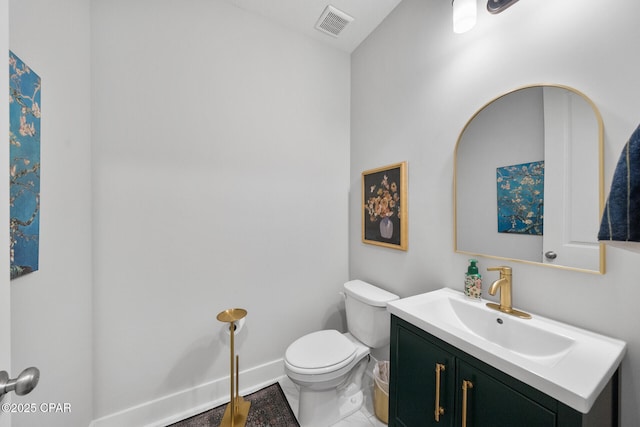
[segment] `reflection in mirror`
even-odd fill
[[[583,94],[567,86],[545,85],[518,89],[496,98],[481,109],[469,120],[459,137],[454,160],[454,197],[455,251],[466,254],[548,265],[604,274],[604,246],[598,243],[597,235],[603,204],[603,124],[600,114],[592,101]]]

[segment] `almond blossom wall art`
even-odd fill
[[[39,263],[40,182],[40,110],[41,78],[12,52],[9,52],[10,88],[10,199],[10,274],[12,279],[37,270]]]
[[[509,233],[535,235],[543,235],[544,209],[544,161],[533,162],[497,168],[496,173],[497,193],[498,233]]]

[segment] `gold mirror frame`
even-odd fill
[[[598,243],[599,251],[599,266],[598,270],[594,270],[576,267],[512,258],[476,252],[460,250],[458,248],[458,214],[457,210],[458,200],[457,166],[458,162],[458,151],[463,135],[472,122],[483,110],[496,101],[516,92],[531,88],[541,88],[548,87],[564,89],[569,91],[581,97],[593,110],[598,126],[598,159],[599,213],[601,217],[604,207],[605,202],[604,175],[604,123],[600,112],[594,102],[582,92],[569,86],[558,84],[533,84],[519,87],[502,94],[491,100],[485,104],[475,112],[467,122],[459,134],[454,151],[453,186],[453,221],[454,225],[453,230],[453,236],[454,252],[468,255],[476,257],[479,256],[494,259],[555,268],[594,274],[605,274],[606,268],[606,249],[603,243]],[[594,230],[597,235],[597,226]]]

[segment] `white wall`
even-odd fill
[[[368,280],[405,296],[445,286],[460,288],[467,257],[453,253],[451,196],[453,152],[457,136],[471,114],[496,95],[525,84],[545,82],[567,84],[583,91],[594,100],[604,117],[607,186],[621,149],[640,118],[638,67],[633,44],[640,34],[634,20],[640,5],[628,0],[614,8],[577,0],[521,2],[496,17],[481,12],[477,28],[463,36],[451,33],[449,3],[405,0],[352,57],[351,123],[349,119],[349,58],[220,2],[190,1],[92,1],[90,40],[88,1],[11,1],[11,47],[43,77],[43,98],[41,271],[12,282],[13,372],[32,364],[42,368],[42,381],[30,398],[73,403],[72,415],[16,417],[14,425],[87,425],[91,418],[91,331],[94,344],[94,419],[227,375],[227,350],[218,338],[221,326],[214,318],[220,310],[238,305],[250,310],[245,336],[238,346],[244,368],[278,359],[290,341],[302,333],[327,325],[341,327],[336,291],[348,276]],[[634,296],[637,253],[608,249],[608,272],[604,277],[513,263],[516,306],[626,340],[630,351],[622,366],[623,427],[640,424],[640,341],[634,328],[640,320]],[[409,249],[407,253],[363,244],[360,240],[360,171],[403,160],[409,160]],[[91,194],[94,198],[95,327],[91,330]],[[90,116],[88,54],[91,41],[93,111]],[[347,219],[350,245],[346,251]],[[349,122],[352,142],[349,154]]]
[[[60,414],[38,413],[14,415],[13,426],[85,426],[92,420],[91,315],[92,299],[91,256],[91,175],[89,53],[89,3],[85,0],[65,0],[53,2],[44,0],[11,0],[9,4],[10,18],[10,48],[42,78],[41,197],[40,252],[39,271],[11,281],[12,373],[16,377],[25,367],[36,366],[41,370],[40,383],[32,393],[23,397],[14,396],[14,402],[31,403],[49,402],[70,404],[71,412]],[[6,163],[2,171],[8,175]]]
[[[0,278],[0,369],[11,373],[11,320],[10,297],[10,284],[9,274],[2,274]],[[9,0],[0,0],[0,51],[9,52]],[[0,129],[9,129],[9,103],[0,103]],[[0,167],[1,173],[9,173],[9,145],[5,144],[0,151],[0,164],[5,165],[4,168]],[[0,223],[8,224],[10,216],[8,203],[0,204]],[[0,249],[0,262],[5,266],[10,265],[9,256],[9,246],[6,245]],[[9,181],[5,180],[0,186],[0,199],[9,201]],[[0,413],[0,427],[10,427],[11,421],[11,413]],[[1,67],[0,72],[0,81],[9,81],[8,67]],[[0,89],[0,99],[7,99],[9,95],[8,85],[2,85]],[[7,241],[9,237],[9,229],[3,228],[1,240]]]
[[[606,3],[576,0],[520,2],[499,15],[489,15],[480,4],[478,24],[471,32],[461,35],[452,33],[450,1],[404,0],[352,56],[351,188],[350,205],[350,276],[376,282],[405,297],[445,286],[461,289],[468,256],[453,253],[452,186],[454,147],[460,131],[472,114],[491,99],[514,88],[533,83],[559,83],[574,87],[588,95],[601,111],[605,126],[605,172],[607,189],[621,149],[640,119],[640,79],[640,58],[634,54],[636,47],[632,41],[640,39],[637,17],[640,13],[640,3],[628,0],[613,7]],[[514,304],[518,307],[625,340],[629,343],[628,354],[622,365],[622,426],[627,427],[640,426],[640,338],[637,332],[640,316],[637,306],[637,274],[638,254],[617,249],[607,249],[607,274],[595,275],[514,263]],[[406,253],[363,244],[360,240],[360,171],[407,159],[409,167],[409,249]],[[480,258],[482,270],[494,262]],[[484,272],[487,283],[498,276]]]
[[[92,2],[92,124],[94,196],[94,386],[96,419],[186,390],[228,375],[228,349],[218,336],[224,325],[216,320],[217,312],[239,306],[249,311],[244,336],[237,347],[242,370],[282,358],[287,345],[302,334],[326,326],[342,328],[338,292],[348,277],[349,108],[349,56],[275,25],[224,2],[204,0],[96,0]]]

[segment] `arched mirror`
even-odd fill
[[[462,253],[604,274],[604,245],[598,244],[597,235],[604,200],[603,177],[603,124],[601,116],[594,103],[582,93],[569,87],[557,85],[540,85],[520,88],[494,99],[474,114],[463,129],[457,142],[454,164],[454,203],[455,251]]]

